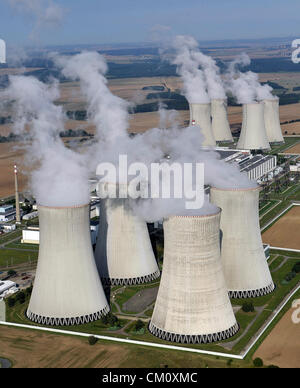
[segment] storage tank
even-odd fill
[[[99,230],[95,254],[96,263],[102,283],[106,285],[124,285],[139,284],[153,281],[161,275],[154,255],[146,222],[134,214],[128,204],[127,199],[115,198],[101,199]],[[100,184],[98,187],[99,196],[102,197],[101,192],[105,186],[114,184]]]
[[[248,104],[243,104],[243,120],[240,138],[237,145],[237,149],[252,150],[270,150],[270,145],[267,137],[264,118],[264,107],[263,103],[252,103]]]
[[[220,211],[218,208],[215,214],[204,216],[172,216],[164,222],[164,256],[162,276],[153,314],[150,322],[149,329],[152,334],[164,340],[182,343],[208,343],[226,339],[236,334],[239,328],[235,318],[226,287],[220,256],[219,228],[220,224]]]
[[[228,120],[227,111],[227,99],[212,99],[211,104],[212,128],[214,137],[217,142],[228,143],[232,143],[233,139]]]
[[[275,289],[265,255],[262,241],[259,220],[259,187],[245,189],[225,189],[211,188],[211,202],[222,209],[221,224],[221,256],[224,269],[225,278],[230,296],[234,298],[243,298],[258,297],[270,293]]]
[[[206,147],[211,146],[213,147],[216,146],[216,141],[214,137],[212,129],[211,116],[211,103],[189,103],[190,111],[190,125],[197,125],[201,128],[201,132],[204,138],[202,145]]]
[[[280,124],[279,105],[279,99],[277,98],[275,99],[267,99],[263,101],[264,107],[264,116],[266,131],[268,139],[271,144],[283,144],[284,140]]]
[[[108,313],[110,309],[105,296],[95,263],[91,242],[90,231],[89,204],[76,207],[51,207],[39,206],[40,244],[37,269],[32,294],[26,315],[31,320],[37,323],[48,325],[74,325],[87,323],[99,319]]]

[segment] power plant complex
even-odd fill
[[[249,180],[249,187],[232,187],[228,188],[210,187],[210,200],[213,210],[202,215],[184,215],[172,214],[163,221],[164,241],[163,267],[158,292],[148,330],[155,336],[167,341],[192,344],[213,342],[225,340],[235,335],[240,330],[229,298],[253,298],[271,293],[275,288],[264,253],[259,222],[259,187]],[[36,277],[26,317],[35,322],[46,325],[77,325],[97,320],[109,313],[110,307],[103,289],[112,286],[127,286],[141,284],[158,280],[160,276],[160,270],[153,251],[146,222],[134,213],[125,197],[106,197],[102,194],[113,189],[119,194],[120,188],[128,190],[127,185],[99,182],[97,186],[98,195],[101,199],[98,236],[94,253],[91,242],[89,205],[62,208],[39,206],[40,234],[40,247]],[[259,103],[244,104],[242,126],[237,148],[233,150],[217,148],[216,143],[232,143],[233,139],[227,116],[227,102],[223,99],[214,99],[209,103],[190,103],[190,124],[200,126],[203,138],[203,148],[217,151],[225,162],[237,164],[253,181],[258,178],[247,169],[256,162],[258,170],[265,162],[267,171],[272,170],[278,161],[271,156],[253,156],[253,151],[270,150],[270,144],[283,142],[279,119],[278,100],[265,100]]]

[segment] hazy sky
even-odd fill
[[[150,41],[152,28],[157,25],[169,26],[175,34],[190,34],[200,40],[231,39],[257,38],[287,36],[300,36],[300,0],[253,0],[249,1],[241,0],[96,0],[0,0],[0,37],[6,40],[9,44],[26,45],[31,45],[33,40],[38,40],[40,44],[109,43]],[[33,4],[35,6],[39,1],[56,3],[64,9],[63,14],[58,17],[61,21],[60,25],[45,22],[41,9],[30,11],[28,7]],[[22,3],[26,3],[26,10],[21,11],[11,6],[11,3]],[[32,11],[37,15],[40,22],[36,22],[37,16],[33,17]],[[50,18],[57,16],[51,13]]]

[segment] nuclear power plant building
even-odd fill
[[[227,100],[223,99],[212,99],[211,103],[211,107],[212,127],[214,137],[217,143],[219,142],[226,143],[232,143],[233,139],[231,131],[228,120],[227,111]]]
[[[164,262],[163,271],[157,298],[149,327],[150,332],[161,339],[181,343],[208,343],[226,339],[234,335],[239,330],[228,295],[220,258],[219,230],[220,226],[220,213],[219,208],[216,214],[204,216],[173,216],[164,221],[164,233],[165,237],[164,250]]]
[[[258,205],[260,187],[245,189],[226,189],[210,188],[211,202],[222,209],[221,222],[221,255],[224,271],[226,283],[231,297],[238,298],[258,297],[270,293],[274,290],[274,286],[264,251],[259,222],[259,209]]]
[[[246,150],[270,150],[270,146],[267,135],[266,131],[264,113],[264,103],[252,103],[248,104],[243,104],[243,120],[241,132],[239,140],[237,145],[237,149]]]
[[[91,242],[90,230],[89,205],[59,208],[39,206],[40,244],[36,276],[28,309],[26,314],[29,319],[37,323],[48,325],[67,325],[82,324],[97,320],[108,313],[110,309],[105,296],[95,263]]]
[[[202,134],[204,138],[202,145],[205,147],[212,147],[216,146],[216,141],[214,137],[213,132],[211,120],[211,103],[189,103],[190,111],[190,125],[197,125],[201,128]]]
[[[146,283],[152,281],[160,276],[160,272],[154,255],[146,222],[134,214],[132,210],[128,207],[127,200],[123,199],[107,199],[101,200],[99,232],[96,246],[95,257],[98,270],[103,284],[122,285]]]

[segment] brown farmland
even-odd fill
[[[290,309],[284,316],[268,336],[256,352],[254,358],[261,357],[266,365],[276,365],[282,368],[300,368],[300,347],[299,343],[300,333],[300,324],[296,324],[292,322],[292,315],[295,310]]]
[[[295,206],[287,213],[282,217],[270,228],[263,234],[263,242],[272,246],[275,247],[294,249],[300,249],[300,232],[299,228],[300,222],[300,206]]]

